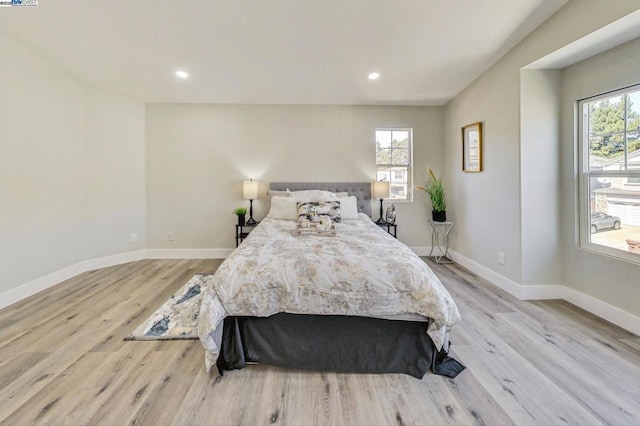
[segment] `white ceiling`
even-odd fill
[[[531,69],[538,69],[553,68],[560,69],[608,50],[627,42],[640,37],[640,10],[623,17],[567,45],[537,60],[525,67]]]
[[[444,105],[534,29],[565,4],[566,0],[110,0],[40,0],[37,7],[2,8],[0,12],[0,31],[23,44],[82,82],[147,102],[286,104]],[[192,77],[184,81],[177,80],[174,73],[178,68],[188,71]],[[380,80],[370,82],[366,75],[372,71],[381,72]]]

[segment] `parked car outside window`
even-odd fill
[[[621,225],[621,219],[616,216],[612,216],[605,213],[599,212],[595,212],[591,214],[591,234],[596,233],[598,230],[611,228],[616,229],[620,229]]]

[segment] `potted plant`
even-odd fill
[[[446,200],[444,188],[441,179],[438,179],[429,167],[429,177],[426,186],[416,185],[415,188],[426,192],[429,196],[432,206],[432,217],[433,221],[440,222],[446,221]]]
[[[240,226],[244,226],[245,224],[245,217],[247,210],[247,209],[243,207],[239,207],[239,208],[234,209],[233,213],[237,215],[238,217],[238,225]]]

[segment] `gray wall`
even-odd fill
[[[2,61],[2,78],[0,84],[0,217],[0,294],[28,282],[88,259],[120,253],[145,247],[144,104],[89,88],[73,79],[11,39],[0,35],[0,57]],[[130,232],[139,233],[140,242],[135,246],[129,243]]]
[[[566,285],[593,296],[629,312],[640,315],[640,266],[577,248],[576,240],[578,221],[576,212],[577,184],[577,172],[575,167],[577,155],[576,141],[574,135],[574,111],[577,100],[640,83],[640,38],[564,69],[562,73],[562,140],[561,153],[563,198],[562,203],[563,222],[562,233],[562,249],[565,254],[563,280]]]
[[[563,225],[560,210],[561,188],[560,181],[560,108],[561,74],[560,70],[521,70],[521,94],[520,117],[521,134],[520,149],[521,247],[521,284],[562,284],[562,253],[558,239],[561,234]]]
[[[268,206],[265,196],[268,182],[285,181],[375,181],[375,128],[380,127],[410,127],[414,129],[414,178],[421,183],[429,165],[437,171],[442,170],[442,107],[308,106],[176,104],[148,104],[147,109],[147,154],[148,246],[153,249],[226,249],[234,247],[233,208],[249,204],[241,198],[241,182],[250,178],[263,182],[260,199],[254,202],[254,216],[258,221],[266,215]],[[410,247],[430,246],[427,220],[431,212],[425,199],[417,192],[415,202],[396,202],[398,217],[398,237]],[[174,242],[168,241],[169,232],[174,234]]]
[[[587,0],[570,2],[494,65],[445,107],[445,160],[447,170],[445,182],[450,189],[452,218],[456,223],[451,242],[456,251],[480,267],[525,287],[540,284],[563,284],[636,315],[640,313],[639,290],[637,284],[638,266],[585,252],[576,248],[575,185],[573,131],[573,102],[580,97],[619,87],[603,86],[603,76],[617,81],[638,82],[637,44],[633,55],[610,53],[588,65],[578,64],[564,71],[524,69],[527,65],[639,9],[639,1],[604,2]],[[478,174],[463,174],[460,169],[461,157],[460,127],[481,120],[485,126],[485,172]],[[498,265],[497,251],[507,253],[506,266]],[[544,227],[541,219],[549,223],[549,228]]]

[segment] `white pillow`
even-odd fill
[[[335,193],[329,191],[319,190],[312,190],[290,191],[287,189],[289,196],[297,198],[301,202],[314,202],[329,201],[336,200],[337,198]]]
[[[355,219],[359,219],[358,209],[357,202],[357,198],[354,196],[348,196],[350,197],[339,198],[340,205],[341,217],[344,220]]]
[[[335,197],[340,198],[345,198],[349,196],[348,192],[338,192],[334,194],[337,196]]]
[[[286,197],[274,196],[271,200],[271,204],[269,212],[267,218],[286,220],[298,220],[298,211],[297,206],[298,200],[294,197]]]
[[[270,190],[268,191],[268,195],[270,198],[275,197],[287,197],[289,196],[289,192],[288,191]]]

